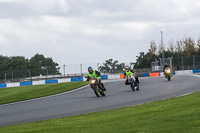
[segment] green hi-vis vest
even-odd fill
[[[94,69],[92,74],[90,73],[88,73],[88,75],[90,78],[95,77],[98,79],[100,79],[100,76],[97,77],[95,70]]]
[[[126,75],[128,76],[129,75],[133,75],[133,74],[129,69],[129,72],[126,71]]]

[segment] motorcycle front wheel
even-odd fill
[[[171,79],[170,75],[168,75],[168,81],[172,80]]]
[[[96,85],[95,87],[93,87],[94,92],[98,98],[99,96],[100,98],[100,93],[97,88]]]
[[[135,87],[134,89],[135,85],[134,87],[133,82],[129,83],[131,84],[132,91],[135,91]]]
[[[137,88],[136,90],[139,91],[139,85],[138,83]]]

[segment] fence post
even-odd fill
[[[6,72],[5,74],[5,84],[6,82]]]
[[[193,69],[195,69],[195,55],[193,55]]]
[[[183,57],[181,55],[182,61],[182,70],[184,70],[183,65]]]

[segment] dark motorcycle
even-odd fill
[[[105,89],[103,88],[99,82],[100,81],[96,78],[91,78],[90,81],[90,85],[92,89],[93,89],[95,94],[96,94],[97,97],[104,96],[106,95]]]
[[[133,91],[135,91],[135,87],[138,92],[139,90],[139,84],[136,83],[136,80],[134,76],[132,75],[127,75],[128,83],[128,85],[129,83]]]

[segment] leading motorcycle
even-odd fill
[[[170,68],[168,67],[166,67],[164,73],[166,79],[167,77],[168,81],[170,81],[172,76],[172,72]]]
[[[99,82],[100,81],[96,78],[95,77],[91,78],[89,82],[90,82],[90,85],[97,97],[104,96],[106,95],[105,89],[103,89],[103,88]]]

